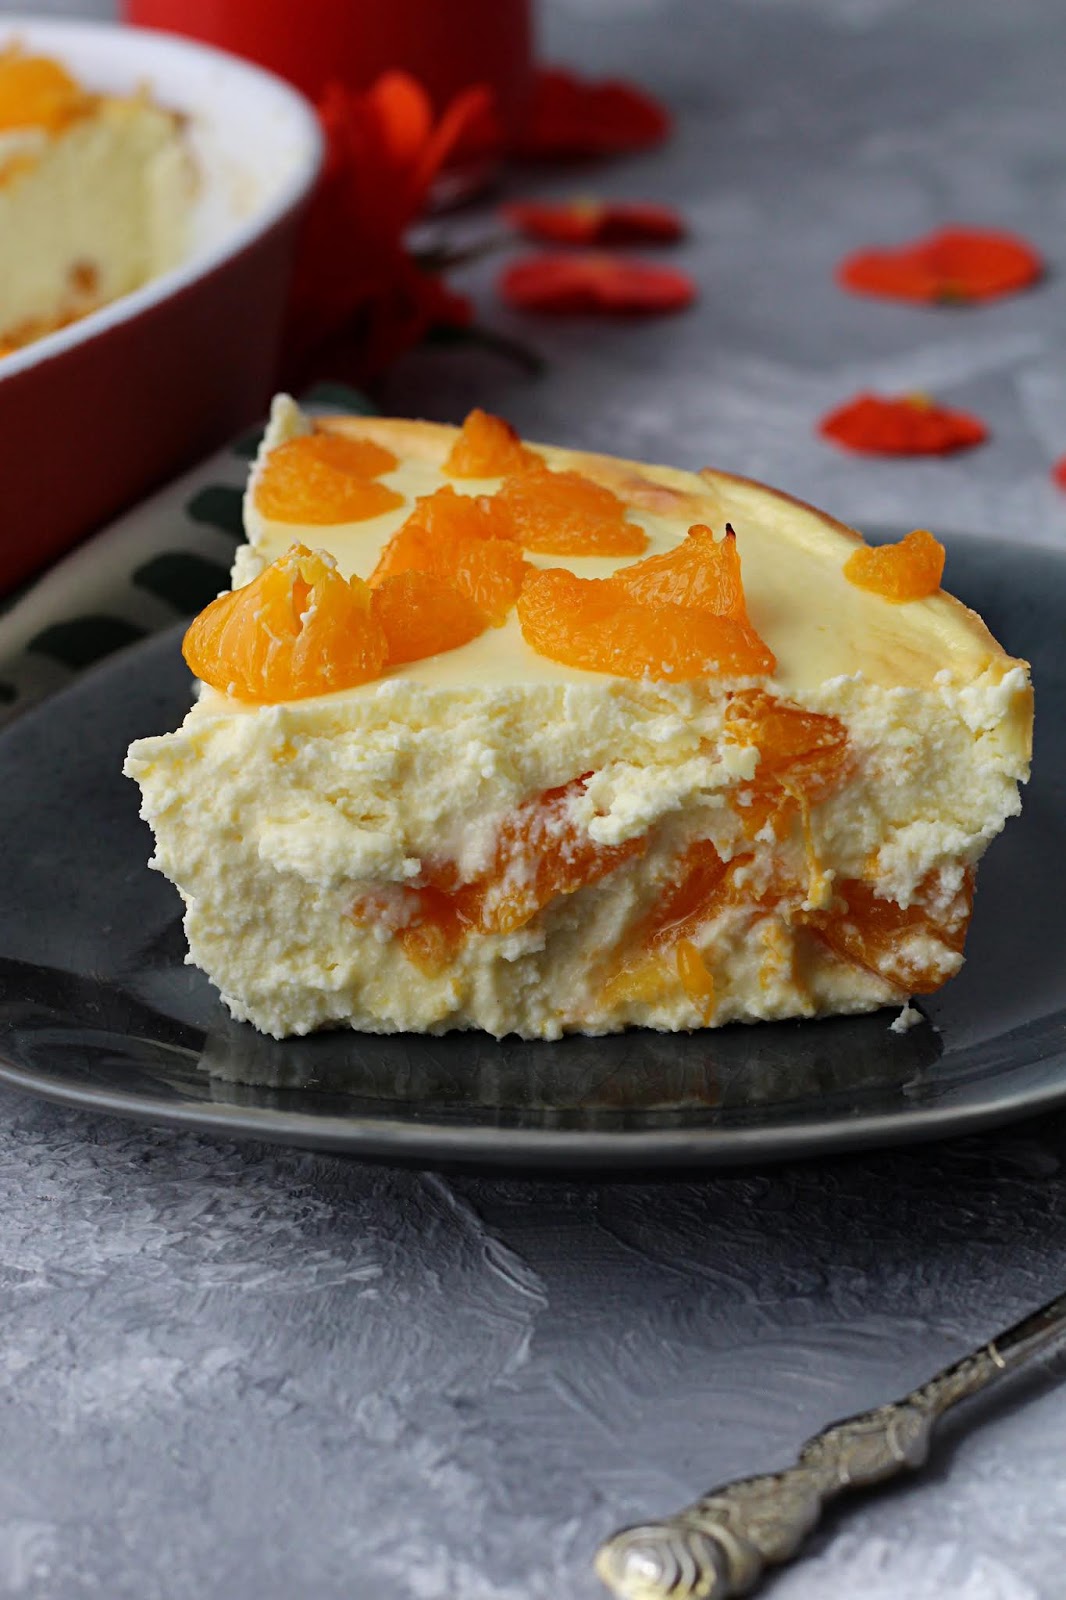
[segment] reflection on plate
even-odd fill
[[[644,1032],[547,1044],[469,1034],[382,1037],[336,1032],[279,1043],[231,1020],[203,975],[186,965],[175,891],[144,866],[151,840],[136,815],[136,790],[118,771],[129,739],[174,725],[188,704],[189,682],[173,632],[126,652],[11,728],[0,743],[6,782],[0,801],[0,1077],[67,1102],[219,1131],[397,1159],[607,1167],[752,1161],[937,1135],[994,1123],[1066,1099],[1066,913],[1056,876],[1066,845],[1063,811],[1066,680],[1055,646],[1066,589],[1066,562],[1044,552],[1014,552],[1010,593],[1003,593],[996,550],[957,539],[948,545],[952,587],[981,611],[1009,649],[1033,659],[1038,701],[1038,757],[1023,816],[993,848],[982,872],[967,967],[943,993],[922,1004],[927,1020],[902,1035],[888,1031],[892,1012],[817,1022],[739,1026],[681,1036]]]

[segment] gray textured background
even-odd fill
[[[49,1108],[4,1092],[0,1101],[0,1593],[36,1600],[593,1600],[588,1562],[596,1540],[619,1522],[672,1506],[719,1478],[782,1464],[806,1434],[834,1416],[885,1399],[1066,1283],[1066,1118],[959,1144],[704,1181],[621,1187],[446,1179],[133,1128]],[[694,239],[679,255],[704,285],[702,306],[688,317],[624,328],[521,323],[491,305],[489,266],[469,275],[488,319],[539,344],[552,365],[536,384],[485,358],[421,355],[404,362],[390,386],[395,408],[451,417],[474,399],[507,412],[530,433],[698,465],[706,461],[763,475],[861,522],[899,520],[1058,543],[1066,534],[1066,499],[1049,485],[1048,463],[1066,448],[1061,271],[1038,293],[973,313],[931,313],[850,299],[833,290],[829,270],[842,249],[957,218],[1019,226],[1062,262],[1066,186],[1066,12],[1057,0],[556,0],[545,20],[548,52],[640,75],[678,110],[679,136],[666,151],[595,174],[599,189],[676,199],[693,219]],[[1066,1558],[1066,1386],[1029,1382],[977,1432],[957,1431],[924,1481],[857,1507],[771,1588],[776,1600],[1058,1600]],[[812,435],[818,413],[859,386],[928,387],[987,416],[995,436],[985,450],[947,462],[877,464],[839,455]],[[29,9],[103,12],[91,0]]]

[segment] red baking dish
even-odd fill
[[[271,388],[296,227],[321,162],[321,140],[315,112],[302,96],[273,76],[214,49],[161,33],[97,24],[69,24],[6,16],[0,19],[0,49],[16,41],[30,51],[56,57],[92,89],[127,94],[146,83],[157,102],[182,114],[198,181],[189,248],[183,262],[130,295],[0,360],[0,592],[7,591],[171,473],[210,450],[261,412]]]

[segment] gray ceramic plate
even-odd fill
[[[151,847],[133,785],[119,775],[129,740],[176,725],[189,703],[189,682],[173,631],[124,652],[13,726],[0,748],[0,1078],[62,1102],[201,1129],[398,1160],[608,1168],[737,1163],[939,1136],[996,1124],[1066,1101],[1066,902],[1062,882],[1066,845],[1066,670],[1061,645],[1066,598],[1066,561],[1050,553],[1012,550],[1007,567],[997,546],[954,538],[948,547],[951,588],[983,613],[1006,647],[1033,660],[1039,707],[1037,758],[1023,816],[994,844],[983,870],[963,975],[923,1006],[928,1020],[902,1036],[888,1032],[892,1013],[822,1022],[740,1027],[682,1036],[646,1033],[543,1044],[473,1035],[374,1037],[338,1032],[278,1043],[230,1020],[204,976],[185,964],[177,895],[145,862]]]

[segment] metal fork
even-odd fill
[[[831,1425],[804,1445],[794,1465],[782,1472],[735,1481],[712,1491],[670,1518],[620,1530],[598,1550],[595,1570],[621,1600],[725,1600],[751,1592],[771,1566],[790,1561],[819,1520],[826,1503],[843,1494],[878,1484],[906,1471],[919,1469],[927,1459],[936,1422],[951,1407],[990,1386],[1066,1337],[1066,1298],[1063,1294],[896,1402]]]

